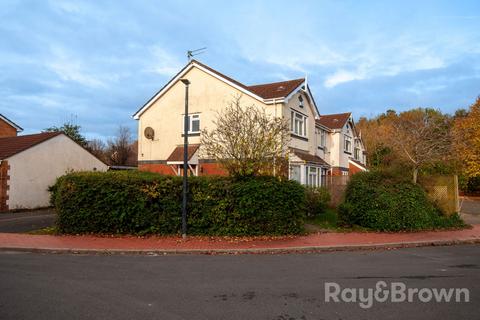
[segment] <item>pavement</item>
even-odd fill
[[[480,224],[480,197],[474,197],[464,196],[460,198],[460,215],[465,222],[469,224]]]
[[[0,319],[72,319],[118,319],[265,319],[269,320],[356,319],[478,319],[480,298],[480,245],[462,245],[460,246],[413,248],[393,250],[269,255],[86,255],[23,253],[0,253]],[[421,302],[417,297],[410,302],[374,301],[370,309],[362,309],[357,302],[325,302],[325,285],[329,282],[338,284],[343,289],[375,289],[378,281],[385,281],[388,286],[396,282],[405,284],[408,289],[440,288],[469,290],[469,302]]]
[[[53,209],[41,209],[39,210],[26,211],[18,212],[4,213],[0,213],[0,232],[5,233],[18,233],[27,232],[53,226],[55,221],[56,216]]]
[[[382,248],[439,245],[447,245],[463,243],[480,243],[480,225],[474,225],[471,229],[440,231],[401,233],[356,232],[344,233],[316,233],[303,236],[271,237],[189,237],[185,240],[177,236],[157,236],[143,237],[121,236],[116,237],[110,236],[103,237],[82,235],[72,236],[37,235],[6,233],[0,233],[0,250],[9,250],[39,252],[78,253],[125,253],[129,254],[178,253],[256,253],[343,250]]]

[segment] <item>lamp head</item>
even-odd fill
[[[187,86],[191,83],[190,82],[189,80],[185,78],[181,78],[180,81]]]

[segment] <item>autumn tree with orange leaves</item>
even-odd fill
[[[469,110],[466,114],[456,117],[453,128],[454,145],[455,151],[461,163],[464,174],[469,178],[480,177],[480,96],[473,105],[471,105]]]

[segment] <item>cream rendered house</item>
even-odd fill
[[[183,69],[138,110],[133,116],[138,122],[138,162],[140,170],[180,175],[183,161],[183,129],[185,94],[185,85],[179,80],[184,78],[190,80],[189,93],[189,146],[188,153],[190,173],[194,175],[225,174],[224,170],[212,160],[200,157],[200,133],[203,128],[212,129],[217,112],[226,106],[236,97],[241,95],[241,103],[245,105],[255,105],[275,116],[287,118],[291,122],[290,163],[289,177],[303,184],[320,185],[327,174],[332,173],[329,160],[335,158],[332,154],[337,152],[335,148],[340,148],[334,137],[335,130],[322,126],[318,109],[306,79],[301,79],[249,86],[243,84],[195,60],[191,60]],[[321,147],[323,140],[328,147]],[[324,130],[325,136],[320,135]]]

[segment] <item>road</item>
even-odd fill
[[[23,253],[0,253],[0,319],[274,319],[278,320],[289,319],[479,319],[480,271],[480,246],[465,245],[461,246],[417,248],[396,250],[274,255],[183,255],[149,256],[66,255]],[[471,302],[447,303],[424,302],[383,303],[375,302],[370,309],[361,308],[357,303],[325,302],[325,282],[336,282],[344,288],[373,288],[380,279],[386,282],[404,282],[408,288],[469,288]]]
[[[55,221],[56,215],[52,209],[42,209],[42,210],[8,213],[0,213],[0,232],[9,233],[20,233],[32,231],[40,229],[47,227],[53,226]]]

